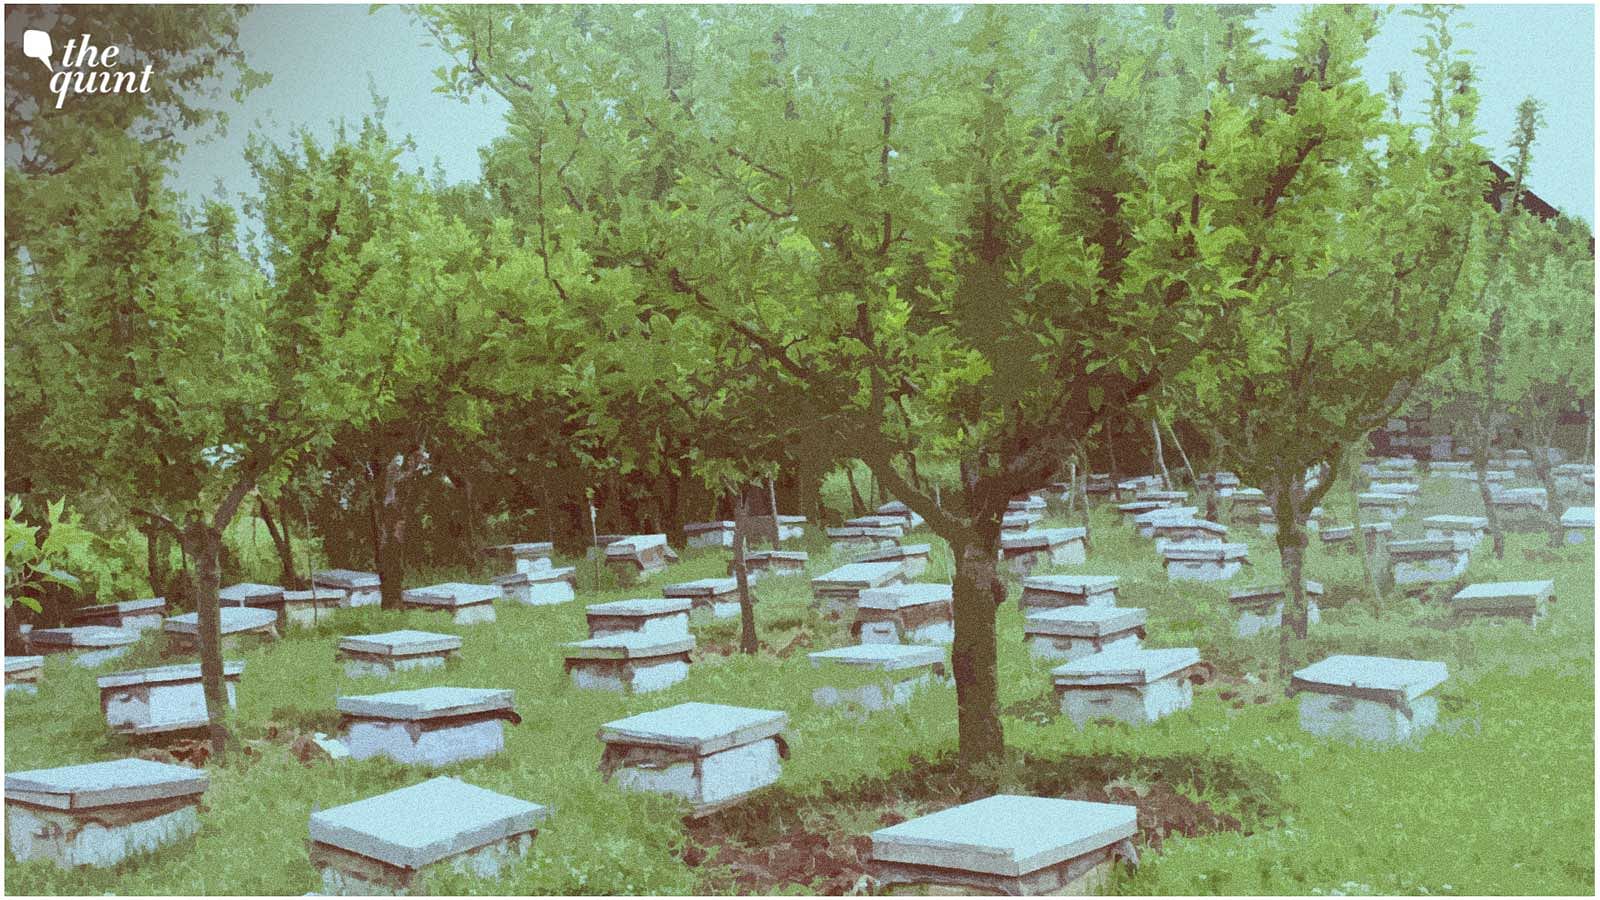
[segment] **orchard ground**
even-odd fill
[[[1413,746],[1378,749],[1320,740],[1300,732],[1296,705],[1276,676],[1277,633],[1234,639],[1226,585],[1168,584],[1150,541],[1133,537],[1109,505],[1095,508],[1089,564],[1064,570],[1122,576],[1119,605],[1149,609],[1148,646],[1198,646],[1219,677],[1197,691],[1193,708],[1145,728],[1093,725],[1079,731],[1055,711],[1047,665],[1027,655],[1014,584],[998,621],[1003,717],[1011,759],[999,770],[977,774],[982,788],[954,772],[955,694],[948,686],[921,692],[908,707],[858,720],[811,702],[826,674],[811,667],[805,652],[850,643],[846,622],[828,622],[812,611],[806,578],[769,578],[755,585],[761,654],[737,655],[737,619],[695,626],[699,649],[687,680],[661,693],[627,696],[572,688],[562,670],[562,643],[585,636],[584,605],[629,596],[658,596],[661,584],[725,574],[726,551],[690,551],[666,573],[627,589],[580,561],[579,601],[540,609],[500,602],[496,625],[454,627],[437,615],[364,609],[337,612],[319,627],[245,653],[234,729],[244,748],[211,769],[198,836],[112,869],[61,871],[44,862],[6,866],[5,891],[15,894],[297,894],[320,887],[305,849],[309,813],[408,785],[437,773],[383,762],[303,762],[292,749],[299,735],[336,729],[335,696],[437,684],[515,689],[522,725],[507,728],[507,749],[494,758],[449,766],[440,772],[553,808],[529,858],[492,882],[442,874],[428,882],[429,892],[522,894],[841,893],[858,887],[871,830],[995,790],[1133,803],[1140,807],[1140,868],[1118,873],[1112,892],[1172,894],[1585,894],[1594,892],[1594,545],[1549,549],[1545,534],[1512,534],[1503,563],[1480,547],[1463,582],[1553,577],[1558,601],[1540,626],[1450,623],[1440,603],[1456,586],[1435,586],[1422,601],[1391,595],[1376,612],[1364,597],[1358,560],[1328,554],[1313,535],[1306,576],[1326,584],[1322,622],[1295,651],[1303,663],[1337,652],[1444,660],[1451,676],[1440,689],[1440,727]],[[787,711],[792,752],[779,783],[734,809],[691,824],[668,798],[622,792],[601,779],[596,731],[603,722],[693,699]],[[147,636],[129,657],[91,672],[50,657],[38,696],[5,698],[7,771],[122,757],[142,749],[106,732],[94,676],[162,662],[156,638]],[[405,627],[459,633],[466,647],[445,672],[405,672],[389,681],[347,679],[333,657],[338,636]],[[1427,479],[1420,504],[1396,526],[1397,537],[1417,535],[1426,514],[1479,512],[1474,487],[1468,482]],[[1245,526],[1229,536],[1250,543],[1252,563],[1231,587],[1280,580],[1273,540]],[[938,539],[918,531],[905,539],[936,547],[925,581],[947,580],[951,561]],[[482,569],[412,573],[411,585],[448,580],[486,581],[492,572]],[[265,554],[239,553],[250,581],[275,581],[269,544]],[[831,568],[828,544],[809,528],[810,576]],[[1341,488],[1325,500],[1326,522],[1344,522],[1350,499]],[[1045,525],[1079,523],[1055,508]]]

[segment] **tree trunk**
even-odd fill
[[[1379,584],[1376,567],[1364,530],[1358,495],[1365,489],[1365,480],[1361,472],[1361,455],[1366,442],[1363,438],[1353,442],[1347,452],[1347,466],[1351,480],[1351,513],[1356,551],[1361,563],[1364,583],[1375,615],[1382,611],[1382,592]]]
[[[998,573],[999,540],[996,532],[992,540],[961,544],[951,542],[956,568],[953,581],[954,633],[952,648],[952,667],[957,690],[959,757],[964,769],[970,771],[973,766],[999,761],[1004,751],[1004,736],[999,714],[996,621],[996,609],[1004,597],[1004,584]]]
[[[1527,443],[1522,443],[1521,448],[1532,458],[1536,478],[1546,491],[1549,535],[1549,546],[1556,549],[1565,545],[1564,530],[1560,521],[1563,509],[1558,500],[1558,495],[1549,458],[1548,447],[1536,448]]]
[[[288,529],[288,522],[286,516],[281,524],[275,520],[265,499],[258,499],[258,513],[266,527],[273,542],[280,564],[280,580],[283,587],[291,590],[300,589],[300,582],[296,572]]]
[[[1157,419],[1151,418],[1151,427],[1154,440],[1154,453],[1157,464],[1157,468],[1153,470],[1153,474],[1158,475],[1162,480],[1163,490],[1171,490],[1173,486],[1164,457],[1163,443]]]
[[[1299,475],[1293,475],[1277,483],[1272,499],[1278,531],[1276,539],[1285,580],[1285,600],[1280,629],[1279,675],[1287,679],[1294,667],[1293,652],[1294,641],[1306,639],[1308,627],[1308,614],[1304,584],[1304,553],[1307,543],[1307,536],[1300,520],[1296,491],[1292,482]]]
[[[916,453],[912,451],[907,452],[909,472],[912,484],[918,491],[923,491],[924,487],[920,475]]]
[[[147,575],[150,587],[154,596],[168,597],[170,603],[177,599],[169,596],[176,586],[172,582],[174,578],[167,542],[167,532],[151,523],[139,528],[146,540],[147,550]]]
[[[865,514],[865,504],[859,491],[853,474],[854,460],[847,460],[845,464],[845,472],[850,493],[852,508],[852,516],[860,516]]]
[[[225,756],[229,735],[227,724],[229,713],[220,642],[220,560],[222,541],[221,531],[194,520],[184,528],[182,542],[187,552],[195,561],[192,571],[191,590],[196,602],[199,657],[210,739],[215,760],[221,762]]]
[[[749,655],[757,654],[759,647],[752,596],[750,591],[746,559],[749,524],[748,506],[742,489],[735,501],[735,520],[733,558],[733,565],[739,603],[741,623],[740,652]]]
[[[1473,447],[1473,461],[1481,500],[1484,506],[1488,530],[1492,538],[1492,550],[1496,560],[1503,560],[1505,540],[1497,509],[1493,503],[1491,487],[1487,476],[1488,470],[1489,436],[1485,427],[1480,423]]]
[[[380,580],[381,608],[388,610],[403,609],[403,586],[406,573],[405,550],[405,517],[399,498],[398,478],[394,465],[383,465],[375,482],[372,498],[375,536],[374,563]]]

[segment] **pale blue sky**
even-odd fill
[[[410,134],[418,145],[413,164],[430,170],[437,158],[451,181],[473,179],[480,173],[477,149],[504,132],[504,105],[495,98],[466,105],[437,93],[434,69],[448,60],[403,7],[337,6],[260,6],[248,14],[241,27],[241,43],[253,65],[273,75],[272,83],[248,96],[241,107],[231,110],[232,124],[226,137],[190,150],[181,164],[180,183],[193,194],[210,194],[219,178],[230,196],[252,188],[241,154],[248,131],[256,127],[280,141],[301,123],[324,135],[340,115],[355,120],[371,109],[369,82],[389,100],[387,119],[392,133]],[[1589,5],[1471,5],[1456,18],[1472,26],[1459,31],[1458,45],[1472,50],[1480,74],[1482,142],[1503,161],[1517,103],[1530,94],[1544,103],[1547,124],[1536,147],[1532,187],[1545,200],[1594,222],[1594,7]],[[1372,84],[1382,90],[1392,69],[1401,72],[1410,88],[1408,103],[1420,106],[1426,85],[1421,62],[1412,52],[1419,45],[1420,25],[1414,18],[1390,15],[1363,68]],[[1280,6],[1264,11],[1259,20],[1270,38],[1290,26],[1299,6]]]

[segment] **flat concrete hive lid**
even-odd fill
[[[788,724],[787,713],[778,711],[696,702],[689,702],[613,721],[600,727],[599,738],[604,743],[623,743],[684,749],[701,756],[775,736]]]
[[[732,521],[725,521],[720,521],[689,523],[683,527],[684,532],[692,534],[717,530],[730,530],[734,528],[736,523]]]
[[[1361,493],[1357,496],[1360,502],[1379,505],[1393,505],[1403,503],[1406,498],[1399,494],[1384,492],[1370,491]]]
[[[1138,513],[1151,511],[1157,509],[1164,508],[1160,501],[1148,500],[1138,500],[1118,504],[1117,509],[1121,512],[1127,513],[1129,512]]]
[[[876,528],[902,527],[905,517],[894,515],[866,515],[845,520],[845,526]]]
[[[239,583],[220,589],[218,595],[220,600],[226,603],[242,603],[253,599],[262,600],[281,598],[284,592],[284,588],[279,586],[250,583]]]
[[[1141,525],[1164,519],[1183,519],[1192,518],[1199,513],[1198,507],[1188,506],[1178,507],[1161,507],[1136,515],[1133,520]]]
[[[879,562],[864,562],[862,563],[851,563],[812,579],[813,587],[871,588],[880,586],[902,573],[901,563]]]
[[[1594,528],[1594,507],[1570,507],[1564,511],[1559,522],[1562,526],[1570,528]]]
[[[1184,491],[1174,491],[1154,490],[1141,493],[1135,498],[1141,500],[1178,501],[1186,500],[1188,496],[1188,492]]]
[[[493,554],[509,554],[517,558],[527,558],[534,559],[548,557],[553,553],[553,544],[549,542],[517,542],[488,547],[485,552]]]
[[[1140,648],[1100,652],[1067,663],[1051,670],[1057,684],[1105,684],[1150,683],[1200,661],[1198,648],[1171,648],[1157,649]]]
[[[1286,587],[1281,583],[1271,585],[1251,586],[1236,590],[1230,591],[1229,600],[1233,602],[1245,602],[1267,598],[1282,598],[1286,596]],[[1314,581],[1306,580],[1304,584],[1304,591],[1308,596],[1315,597],[1324,595],[1324,588],[1322,584]]]
[[[91,625],[65,628],[43,629],[31,632],[30,641],[43,645],[77,648],[96,648],[124,646],[137,642],[139,636],[137,632],[108,626],[97,626]]]
[[[426,605],[449,606],[462,606],[495,601],[502,595],[499,586],[462,583],[442,583],[434,585],[405,591],[403,595],[404,602]]]
[[[1026,577],[1022,585],[1027,589],[1080,596],[1085,596],[1117,589],[1120,580],[1120,576],[1088,575],[1045,575]]]
[[[1529,581],[1495,582],[1471,584],[1454,595],[1452,601],[1517,600],[1536,600],[1547,599],[1553,596],[1553,580],[1533,580]]]
[[[1012,511],[1003,514],[1003,524],[1010,525],[1030,525],[1042,521],[1043,517],[1037,513],[1027,512]]]
[[[100,689],[175,682],[199,681],[201,677],[201,666],[197,663],[157,667],[114,673],[97,678],[97,685]],[[242,661],[224,661],[223,666],[224,678],[236,678],[242,675],[246,664]]]
[[[545,567],[526,572],[516,572],[492,578],[492,582],[495,586],[504,587],[538,584],[570,580],[573,576],[576,567]]]
[[[379,576],[375,573],[341,569],[317,571],[313,576],[313,582],[344,589],[363,589],[379,587],[381,582]]]
[[[403,720],[418,720],[503,710],[512,708],[513,690],[435,686],[426,688],[336,698],[336,707],[342,713],[366,717]]]
[[[1202,531],[1213,534],[1224,535],[1228,532],[1227,527],[1218,523],[1203,519],[1189,517],[1185,518],[1157,519],[1149,524],[1156,531],[1179,529],[1193,531]]]
[[[645,659],[664,656],[672,656],[692,651],[697,645],[693,636],[668,639],[636,632],[623,632],[565,644],[566,659]]]
[[[899,525],[887,526],[869,526],[855,525],[837,528],[827,528],[825,533],[830,538],[867,537],[898,538],[903,536],[903,531]]]
[[[223,607],[220,611],[220,632],[224,635],[260,629],[275,625],[278,615],[269,609],[242,607]],[[188,613],[167,618],[163,623],[163,629],[170,632],[189,634],[198,634],[198,613]]]
[[[1388,545],[1391,555],[1427,555],[1459,552],[1469,550],[1469,545],[1463,537],[1453,537],[1441,539],[1424,539],[1397,541],[1391,541]]]
[[[43,656],[5,656],[5,673],[22,672],[43,667]]]
[[[1295,672],[1294,679],[1325,686],[1403,692],[1407,700],[1414,700],[1449,678],[1445,662],[1353,655],[1334,655]]]
[[[809,553],[802,551],[790,551],[768,550],[753,552],[747,555],[747,559],[784,560],[805,563],[809,561]]]
[[[361,653],[386,656],[402,656],[428,654],[459,650],[464,644],[460,636],[415,630],[398,630],[389,632],[365,635],[354,635],[343,637],[338,644],[339,649]]]
[[[98,614],[126,614],[144,612],[159,612],[164,610],[166,606],[166,601],[164,597],[156,597],[85,606],[77,609],[76,614],[80,616]]]
[[[878,830],[871,834],[873,860],[938,867],[1009,877],[1025,875],[1117,843],[1136,834],[1136,810],[1134,806],[1016,795],[996,795]]]
[[[901,501],[897,500],[892,500],[881,505],[875,510],[878,514],[887,515],[897,515],[902,516],[910,511],[909,507]]]
[[[870,562],[897,561],[920,556],[929,556],[931,552],[931,544],[913,544],[873,550],[868,551],[860,556],[859,561]]]
[[[313,586],[310,590],[285,590],[282,596],[285,602],[301,603],[312,602],[323,604],[336,604],[344,600],[346,592],[340,589]]]
[[[953,600],[952,585],[923,583],[910,584],[866,589],[858,593],[858,608],[895,610],[932,603],[947,603]]]
[[[663,596],[669,598],[694,597],[706,597],[729,593],[737,590],[737,582],[735,578],[729,577],[718,578],[712,577],[689,582],[667,585],[662,588]]]
[[[943,663],[946,654],[942,648],[922,645],[898,644],[857,644],[808,654],[811,660],[890,671],[921,668]]]
[[[471,785],[454,778],[439,777],[405,788],[311,814],[309,825],[310,839],[407,869],[419,869],[446,858],[530,831],[550,815],[546,807]]]
[[[1487,519],[1483,517],[1452,515],[1436,515],[1423,518],[1424,525],[1482,529],[1487,527]]]
[[[208,777],[205,772],[188,767],[135,758],[124,759],[5,774],[5,799],[58,809],[85,809],[189,796],[203,793],[208,785]]]
[[[1248,545],[1241,543],[1224,543],[1218,544],[1187,542],[1168,543],[1162,547],[1163,556],[1168,560],[1197,561],[1227,561],[1247,557]]]
[[[665,547],[667,540],[664,534],[628,536],[606,545],[605,549],[607,556],[629,556],[654,547]]]
[[[1025,633],[1055,635],[1070,637],[1098,637],[1118,633],[1142,626],[1147,622],[1146,609],[1108,606],[1068,606],[1030,614],[1025,621]]]
[[[1419,486],[1411,482],[1377,482],[1370,485],[1373,493],[1389,493],[1405,495],[1419,492]]]
[[[590,605],[586,607],[586,615],[591,616],[648,618],[687,612],[692,604],[685,598],[645,598],[643,599],[628,599]]]

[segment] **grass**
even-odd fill
[[[1594,889],[1594,560],[1592,544],[1546,550],[1543,535],[1513,535],[1504,563],[1476,551],[1466,579],[1555,578],[1559,602],[1536,630],[1510,624],[1444,628],[1436,597],[1390,599],[1377,614],[1362,597],[1357,560],[1327,554],[1313,538],[1306,574],[1328,586],[1323,622],[1297,652],[1306,661],[1337,651],[1444,659],[1452,677],[1440,690],[1442,726],[1413,747],[1375,749],[1323,741],[1304,734],[1276,676],[1277,634],[1235,640],[1224,587],[1168,584],[1151,547],[1098,508],[1086,572],[1122,575],[1119,604],[1149,609],[1149,646],[1197,646],[1221,677],[1198,691],[1193,708],[1148,727],[1074,726],[1050,712],[1048,666],[1028,657],[1014,601],[999,610],[1001,700],[1008,743],[1031,760],[1002,784],[1072,783],[1115,768],[1119,785],[1158,785],[1238,820],[1240,829],[1170,836],[1111,887],[1135,894],[1592,893]],[[721,853],[692,866],[681,857],[693,837],[674,800],[618,791],[597,774],[601,723],[692,699],[787,710],[791,752],[779,785],[731,813],[726,829],[780,841],[798,827],[866,835],[890,815],[913,815],[933,801],[918,773],[937,769],[955,744],[955,696],[949,687],[923,691],[908,707],[861,720],[813,705],[810,693],[829,677],[808,663],[804,651],[848,644],[847,623],[826,621],[811,611],[805,578],[767,578],[756,585],[763,654],[724,655],[738,641],[736,620],[696,624],[701,649],[686,681],[660,693],[631,697],[571,688],[563,674],[560,643],[584,637],[584,603],[658,594],[662,584],[725,573],[724,552],[690,550],[670,572],[630,588],[580,562],[580,602],[550,608],[499,604],[497,625],[457,627],[432,614],[342,610],[320,627],[247,652],[234,730],[250,749],[213,768],[200,832],[194,839],[111,869],[63,872],[44,862],[6,866],[5,889],[14,894],[296,894],[320,887],[306,856],[308,814],[438,775],[381,761],[302,764],[288,746],[296,732],[331,729],[335,696],[444,683],[514,689],[523,723],[508,730],[505,753],[440,771],[553,808],[529,858],[496,881],[442,873],[428,883],[436,893],[559,894],[673,894],[738,890]],[[162,661],[152,638],[126,659],[92,672],[49,658],[39,695],[5,699],[5,769],[13,771],[129,755],[135,747],[105,732],[93,676]],[[466,648],[446,672],[405,672],[391,680],[347,679],[333,657],[338,635],[412,627],[463,634]],[[1468,483],[1430,480],[1417,510],[1395,530],[1410,537],[1424,514],[1472,511],[1476,498]],[[1271,539],[1239,528],[1255,563],[1235,585],[1280,580]],[[417,572],[415,583],[487,579],[489,571]],[[936,548],[926,581],[945,580],[951,559],[940,541],[918,534]],[[827,543],[810,533],[811,575],[831,567]],[[1347,498],[1325,502],[1331,523],[1345,519]],[[826,882],[800,880],[782,889],[805,892]],[[267,541],[260,577],[276,570]]]

